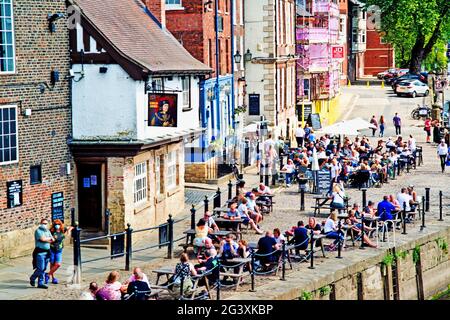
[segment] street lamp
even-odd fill
[[[252,54],[248,48],[247,51],[244,55],[244,61],[246,62],[250,62],[252,59]]]
[[[242,56],[239,51],[239,50],[235,53],[234,58],[234,60],[236,64],[240,64],[241,62]]]

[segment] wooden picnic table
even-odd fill
[[[233,279],[235,283],[235,290],[237,291],[239,286],[243,280],[244,276],[250,275],[251,265],[251,258],[234,257],[236,258],[226,260],[226,264],[221,264],[225,272],[220,272],[220,277],[229,277]],[[246,264],[248,267],[248,271],[244,273],[244,267]],[[238,267],[237,272],[235,271]],[[226,265],[229,263],[231,265]]]
[[[172,267],[164,267],[156,270],[153,270],[152,272],[157,274],[157,279],[155,285],[158,285],[161,276],[166,276],[168,282],[170,276],[174,274],[174,271]]]

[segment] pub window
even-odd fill
[[[166,7],[167,9],[176,8],[181,8],[182,6],[182,0],[167,0],[165,1]]]
[[[15,73],[15,58],[14,37],[13,14],[13,9],[12,0],[0,0],[0,74],[5,73]]]
[[[177,151],[172,151],[167,154],[167,189],[169,190],[174,188],[177,184]]]
[[[42,176],[41,169],[41,165],[30,166],[30,183],[31,185],[38,184],[42,183]]]
[[[159,194],[163,193],[163,187],[161,183],[161,176],[162,172],[161,167],[161,163],[164,161],[161,161],[162,156],[156,156],[155,159],[155,185],[156,193]]]
[[[135,164],[134,189],[134,203],[137,204],[141,203],[146,201],[147,197],[147,166],[146,162],[143,162],[136,165]]]
[[[14,106],[6,106],[4,107],[0,106],[0,165],[3,165],[18,162],[18,146],[17,123],[17,108]]]
[[[190,100],[191,96],[190,83],[190,77],[188,76],[182,77],[182,81],[181,79],[182,85],[182,93],[183,109],[189,109],[190,107],[191,102]]]

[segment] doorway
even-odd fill
[[[102,163],[77,163],[78,193],[78,216],[80,227],[87,230],[98,231],[102,230],[102,200],[103,196],[102,191]]]

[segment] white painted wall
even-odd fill
[[[136,107],[136,92],[138,84],[118,65],[105,65],[108,69],[107,73],[103,74],[99,72],[100,65],[84,65],[84,69],[85,77],[78,82],[73,82],[73,96],[72,100],[73,108],[73,131],[74,139],[85,139],[91,137],[125,137],[136,138],[137,134],[135,105]],[[81,71],[81,65],[73,65],[72,68],[75,72]],[[77,74],[74,79],[78,80],[81,75]]]
[[[84,65],[85,76],[81,81],[73,83],[73,132],[75,139],[81,139],[102,137],[115,138],[124,137],[143,140],[188,129],[200,127],[199,118],[199,100],[198,79],[191,76],[191,110],[183,112],[182,99],[182,92],[178,92],[178,116],[177,127],[171,128],[152,127],[148,126],[148,96],[145,92],[145,82],[133,80],[119,65],[105,65],[108,69],[106,74],[99,73],[99,65]],[[165,77],[164,86],[166,90],[182,90],[182,81],[180,77],[174,75],[170,81]],[[81,71],[81,65],[75,65],[71,68],[76,72]],[[80,78],[77,73],[75,79]],[[151,83],[151,77],[148,82]]]

